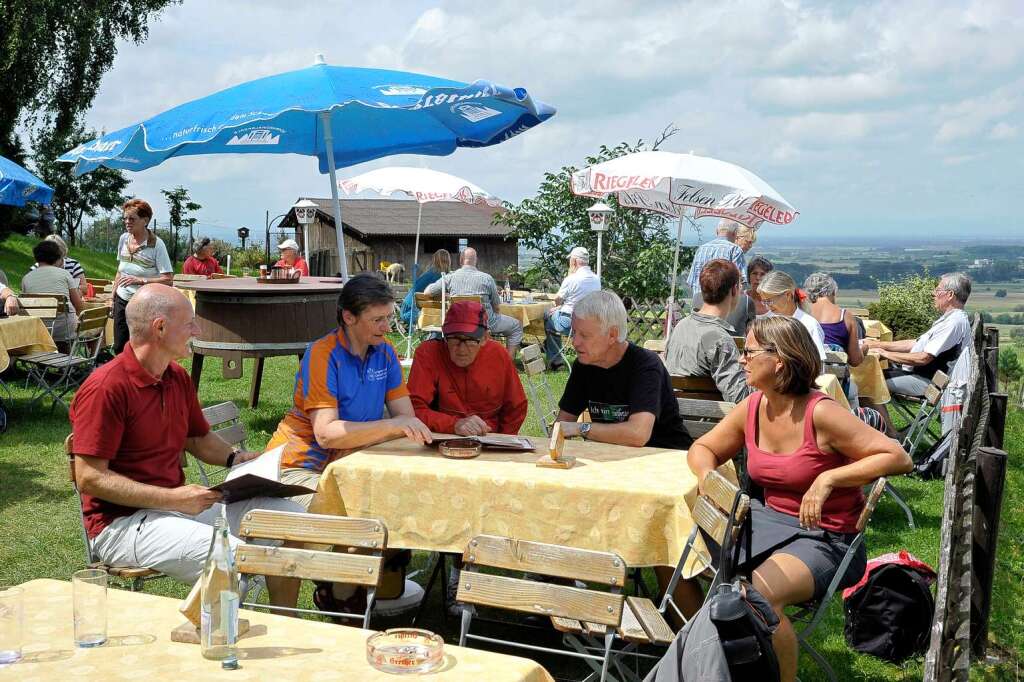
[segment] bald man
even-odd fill
[[[479,295],[487,314],[489,332],[493,335],[504,336],[507,340],[506,346],[510,355],[514,357],[521,343],[523,336],[523,325],[514,318],[499,313],[501,300],[495,280],[492,276],[477,269],[477,251],[471,247],[465,249],[460,256],[460,268],[442,277],[447,295]],[[427,287],[425,293],[432,296],[439,296],[441,292],[442,280],[438,280]]]
[[[169,286],[153,283],[141,287],[128,303],[125,311],[131,339],[117,358],[91,373],[75,396],[70,411],[74,439],[75,473],[81,495],[85,526],[97,560],[111,566],[152,568],[191,585],[199,578],[207,554],[214,520],[221,513],[219,492],[185,482],[179,454],[185,449],[207,464],[226,467],[255,458],[257,453],[238,451],[210,430],[187,372],[175,361],[189,355],[189,341],[199,332],[191,306],[183,294]],[[247,511],[258,508],[302,512],[298,504],[285,499],[255,498],[227,505],[226,513],[232,533],[237,533],[239,521]],[[267,578],[272,604],[295,606],[299,583],[295,580]],[[229,538],[233,547],[241,542],[233,535]]]

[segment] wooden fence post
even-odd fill
[[[1007,453],[999,449],[983,446],[977,453],[974,506],[972,561],[974,585],[971,594],[971,613],[970,624],[972,653],[977,658],[983,657],[986,651],[992,589],[1001,510],[1006,475]]]

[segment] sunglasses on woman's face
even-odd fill
[[[776,350],[769,348],[745,348],[740,351],[744,359],[749,360],[753,357],[765,353],[774,353]]]

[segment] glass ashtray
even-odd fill
[[[448,458],[459,459],[467,459],[476,457],[480,455],[482,447],[479,441],[469,438],[446,439],[438,443],[438,448],[441,455]]]
[[[430,672],[441,666],[444,660],[443,639],[430,631],[412,628],[396,628],[374,634],[368,638],[366,644],[368,663],[379,671],[395,674],[416,674]]]

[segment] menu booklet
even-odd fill
[[[305,486],[286,484],[279,481],[280,464],[284,446],[280,446],[262,454],[254,459],[233,467],[223,482],[209,489],[223,493],[223,503],[228,504],[256,497],[288,497],[315,493],[316,491]]]
[[[468,436],[466,437],[458,436],[457,440],[467,440],[480,443],[482,448],[488,450],[515,451],[534,451],[535,447],[531,440],[525,437],[508,435],[498,435],[493,434],[482,436]],[[434,441],[438,443],[438,439],[445,440],[435,435]]]

